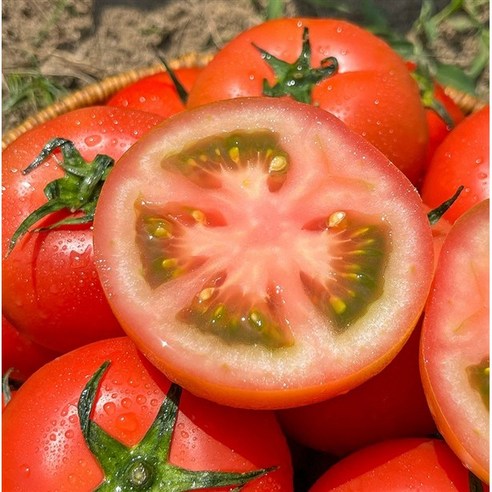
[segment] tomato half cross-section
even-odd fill
[[[490,328],[489,305],[489,236],[490,232],[489,217],[489,200],[485,200],[468,211],[455,222],[443,245],[437,266],[436,275],[425,314],[422,331],[420,367],[425,393],[440,432],[453,450],[467,466],[484,481],[489,482],[489,385],[490,373],[489,332]]]
[[[152,131],[118,161],[102,190],[94,222],[96,262],[101,281],[113,310],[125,330],[151,361],[176,382],[198,395],[229,405],[256,408],[280,408],[309,403],[347,390],[384,368],[404,344],[418,320],[430,288],[433,266],[433,250],[431,229],[420,198],[410,181],[382,154],[329,113],[313,106],[285,99],[257,97],[222,101],[177,114]]]

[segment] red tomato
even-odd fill
[[[122,89],[112,96],[107,103],[108,105],[140,110],[157,114],[165,118],[177,113],[185,109],[185,105],[180,96],[173,81],[168,72],[163,72],[145,77],[133,83]],[[199,67],[184,67],[173,71],[187,93],[190,91],[196,78],[202,69]]]
[[[428,407],[421,383],[418,363],[419,355],[420,325],[414,332],[399,354],[395,358],[384,370],[361,385],[342,395],[319,403],[281,411],[278,414],[282,427],[288,436],[303,445],[338,457],[346,455],[367,445],[388,439],[408,437],[428,437],[437,431]]]
[[[422,332],[420,365],[423,383],[430,407],[440,432],[453,450],[468,467],[485,482],[489,480],[489,267],[489,201],[485,200],[471,209],[455,222],[444,243],[438,263],[434,283],[426,309]]]
[[[292,470],[289,449],[273,413],[248,411],[219,406],[183,391],[180,399],[178,390],[140,354],[128,337],[99,341],[66,354],[42,367],[22,386],[3,412],[3,444],[2,448],[3,490],[7,492],[34,490],[38,492],[57,490],[71,492],[95,490],[103,481],[111,479],[112,490],[144,490],[155,490],[152,486],[158,481],[175,491],[191,489],[191,483],[208,485],[207,490],[216,484],[214,472],[232,472],[222,485],[240,485],[238,479],[246,482],[243,491],[292,491]],[[111,363],[98,384],[86,384],[106,360]],[[171,469],[163,464],[182,467],[187,473]],[[212,475],[207,482],[203,474],[207,469]],[[239,474],[255,472],[251,478]],[[137,487],[136,478],[145,483]]]
[[[397,353],[418,321],[430,287],[433,265],[432,232],[417,191],[386,157],[325,110],[287,99],[257,97],[226,100],[180,113],[150,132],[120,159],[102,190],[93,228],[99,275],[113,309],[125,330],[143,351],[170,378],[198,395],[235,406],[277,408],[312,403],[349,389],[382,369]]]
[[[9,241],[23,220],[48,201],[43,191],[47,183],[64,176],[58,151],[42,165],[25,176],[22,171],[37,157],[44,145],[55,137],[63,137],[72,141],[83,156],[90,161],[98,154],[106,154],[116,159],[150,128],[161,121],[160,117],[147,113],[102,106],[80,109],[50,120],[21,136],[5,149],[3,156],[2,181],[2,245],[4,257],[2,275],[3,287],[2,291],[3,311],[16,328],[35,342],[54,351],[62,352],[95,340],[123,334],[105,298],[93,262],[92,228],[90,223],[63,227],[27,234],[21,238],[8,256]],[[39,227],[54,223],[63,212],[59,212],[52,218],[45,218],[34,226]]]
[[[429,164],[437,148],[447,136],[454,128],[458,124],[465,118],[465,114],[449,96],[447,96],[444,90],[437,82],[434,86],[434,97],[437,102],[441,104],[454,124],[451,126],[446,123],[444,119],[434,110],[426,107],[426,117],[429,130],[429,141],[427,153],[427,161]]]
[[[426,117],[429,134],[429,139],[426,162],[430,162],[435,150],[453,128],[464,119],[465,115],[458,105],[445,92],[442,86],[428,76],[417,69],[416,63],[406,60],[406,65],[419,85],[422,102],[425,108]]]
[[[476,489],[470,488],[469,477],[469,472],[444,442],[436,439],[420,439],[415,438],[385,441],[362,449],[345,458],[327,470],[323,476],[311,487],[310,492],[328,492],[361,491],[368,492],[422,490],[428,492],[449,492],[453,491],[466,492]]]
[[[393,161],[415,184],[418,180],[424,167],[428,135],[425,116],[417,84],[412,78],[403,60],[383,41],[360,27],[340,20],[326,19],[283,18],[265,22],[241,33],[218,52],[197,79],[189,95],[188,106],[193,107],[215,100],[244,96],[256,96],[265,94],[264,79],[272,86],[280,79],[268,63],[268,56],[261,52],[258,48],[281,60],[292,64],[294,73],[285,84],[290,88],[311,82],[313,86],[310,95],[310,102],[336,115],[352,129],[366,138]],[[327,77],[316,83],[312,82],[312,71],[300,80],[298,67],[307,64],[318,69],[329,64],[329,57],[335,57],[338,63],[338,69],[334,75]],[[303,40],[303,30],[309,28],[310,52],[300,56]]]
[[[59,354],[35,343],[19,331],[2,315],[2,375],[12,368],[10,379],[19,382],[24,382],[29,376],[43,365],[53,359]]]
[[[435,152],[422,183],[422,196],[425,203],[431,207],[435,207],[454,194],[459,186],[464,185],[464,190],[454,204],[444,216],[451,223],[475,204],[489,197],[489,106],[487,106],[481,110],[469,116],[458,125],[445,139]]]

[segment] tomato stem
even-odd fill
[[[276,467],[258,469],[246,472],[199,471],[189,470],[169,463],[171,446],[179,411],[179,406],[182,390],[177,384],[172,383],[154,421],[141,441],[130,449],[112,437],[90,418],[95,406],[95,402],[101,381],[110,365],[110,361],[105,361],[93,375],[83,390],[78,403],[78,412],[82,434],[89,448],[102,467],[104,474],[104,480],[96,490],[103,491],[126,490],[180,492],[199,489],[237,486],[239,487],[276,469]]]
[[[275,97],[290,96],[299,102],[312,103],[312,92],[315,85],[321,81],[335,74],[338,69],[338,60],[334,57],[328,57],[322,60],[319,68],[311,68],[311,48],[309,38],[309,31],[306,26],[303,31],[301,52],[297,60],[292,64],[277,58],[253,43],[253,46],[260,52],[262,57],[270,66],[273,70],[277,81],[274,85],[270,85],[266,79],[263,80],[263,95]]]
[[[464,188],[462,184],[453,195],[453,196],[434,209],[430,211],[427,215],[430,223],[430,225],[435,225],[449,208],[450,208],[459,196]]]
[[[106,155],[98,154],[92,162],[87,162],[76,149],[74,143],[62,138],[54,138],[46,144],[39,154],[28,167],[23,170],[22,174],[26,175],[38,168],[57,149],[61,150],[63,158],[59,165],[65,172],[64,176],[48,183],[44,189],[44,194],[49,200],[25,218],[10,239],[7,256],[11,253],[19,239],[27,233],[33,225],[49,215],[65,209],[70,215],[50,225],[33,230],[35,231],[48,230],[67,225],[82,224],[92,222],[97,202],[102,186],[114,164],[114,159]]]

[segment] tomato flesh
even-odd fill
[[[485,200],[466,213],[454,224],[443,245],[436,272],[436,276],[425,313],[421,343],[421,373],[427,398],[439,430],[450,446],[466,465],[483,480],[489,482],[489,408],[488,404],[489,368],[489,201]]]
[[[389,160],[329,113],[306,104],[260,97],[219,102],[177,115],[141,140],[118,162],[103,188],[94,224],[97,265],[108,299],[121,324],[148,357],[172,379],[204,397],[237,406],[278,408],[312,402],[346,390],[382,369],[403,345],[418,319],[430,285],[433,257],[431,232],[420,198],[411,184]]]

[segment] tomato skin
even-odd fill
[[[404,439],[384,441],[357,451],[334,465],[311,487],[310,492],[345,491],[351,491],[378,492],[384,490],[398,491],[415,489],[435,492],[454,491],[466,492],[470,490],[469,481],[469,472],[449,448],[444,441],[436,439],[410,439]]]
[[[336,74],[318,83],[313,89],[312,103],[336,115],[352,129],[366,138],[387,156],[415,183],[422,174],[428,137],[424,109],[421,103],[418,86],[409,73],[403,60],[387,45],[377,37],[357,26],[343,21],[331,19],[284,18],[268,21],[243,32],[221,49],[200,75],[189,95],[188,108],[216,100],[246,96],[258,96],[263,94],[263,80],[274,83],[273,71],[253,44],[282,60],[293,63],[300,54],[302,34],[305,25],[309,28],[312,53],[312,67],[319,67],[322,59],[332,56],[337,57],[339,68]]]
[[[477,203],[489,197],[489,168],[490,164],[489,151],[489,105],[465,118],[458,126],[454,128],[436,150],[430,163],[422,182],[421,191],[424,202],[432,208],[437,206],[452,196],[461,184],[465,187],[460,196],[453,205],[443,216],[452,223],[467,210]]]
[[[346,393],[316,404],[299,407],[278,412],[280,422],[287,435],[304,446],[328,453],[337,457],[345,456],[363,447],[383,440],[410,437],[427,437],[436,432],[436,427],[428,407],[421,383],[419,369],[419,355],[420,323],[399,353],[387,367],[367,381]]]
[[[143,357],[127,337],[99,341],[66,354],[44,366],[25,383],[5,409],[3,416],[3,488],[6,492],[32,490],[40,492],[54,490],[73,492],[94,490],[103,478],[101,469],[89,450],[82,435],[77,414],[77,402],[88,379],[104,361],[110,360],[111,364],[100,385],[92,420],[125,446],[132,446],[140,441],[155,418],[162,401],[171,383]],[[251,412],[222,407],[195,397],[184,391],[181,398],[178,417],[171,447],[170,461],[176,465],[198,470],[244,471],[278,465],[276,470],[247,484],[243,490],[256,491],[292,491],[292,473],[289,449],[272,412]]]
[[[165,118],[182,111],[185,109],[185,105],[181,100],[174,84],[171,78],[167,72],[163,72],[145,77],[127,86],[116,93],[108,100],[107,105],[139,110],[157,114]],[[176,76],[187,92],[190,91],[198,75],[202,69],[201,67],[184,67],[173,71]]]
[[[7,370],[12,369],[9,379],[18,382],[24,382],[29,376],[46,363],[58,356],[59,354],[35,343],[19,331],[2,315],[2,374],[5,374]]]
[[[454,127],[449,127],[441,117],[432,109],[426,108],[426,117],[429,130],[429,141],[427,153],[427,161],[429,164],[437,148],[458,123],[459,124],[465,117],[465,115],[458,105],[446,94],[442,86],[436,83],[434,85],[434,98],[441,103],[454,123]]]
[[[33,160],[49,140],[60,136],[73,141],[84,158],[92,160],[97,154],[107,154],[116,159],[122,155],[142,134],[161,121],[160,117],[147,113],[108,107],[88,107],[62,115],[27,132],[6,148],[3,154],[2,180],[4,189],[2,195],[2,249],[4,257],[2,273],[3,287],[2,291],[3,311],[16,328],[36,343],[54,351],[63,352],[101,338],[122,335],[122,331],[105,298],[94,265],[91,225],[65,226],[55,230],[25,234],[6,258],[8,242],[19,225],[28,215],[47,201],[43,191],[47,183],[62,176],[63,172],[57,164],[59,155],[50,157],[43,165],[26,175],[21,173]]]
[[[489,200],[484,200],[467,211],[455,222],[443,245],[434,280],[425,311],[420,350],[420,369],[423,386],[430,408],[440,432],[448,444],[468,468],[485,482],[489,482],[489,410],[483,400],[488,397],[488,389],[485,396],[478,389],[473,387],[467,370],[478,365],[485,359],[488,367],[490,337],[489,308],[489,236],[490,232],[489,213]],[[488,383],[488,368],[482,379]]]
[[[431,230],[415,188],[380,152],[326,111],[286,99],[262,98],[242,98],[218,102],[187,111],[167,120],[135,145],[119,162],[103,188],[95,221],[95,244],[101,278],[113,307],[124,328],[150,360],[172,379],[196,394],[232,406],[255,408],[284,408],[315,402],[346,391],[380,371],[402,347],[418,320],[430,287],[433,259]],[[299,343],[278,350],[279,357],[260,344],[252,345],[227,343],[194,325],[187,325],[175,316],[199,290],[211,272],[198,270],[153,288],[142,273],[142,250],[125,231],[138,227],[135,205],[142,198],[156,204],[185,201],[188,206],[210,208],[229,213],[231,236],[225,228],[208,231],[214,238],[209,246],[194,237],[192,243],[206,248],[225,247],[211,254],[213,268],[217,255],[223,268],[233,268],[241,262],[227,257],[234,232],[246,240],[245,249],[236,243],[237,254],[260,259],[258,271],[273,270],[288,310],[288,318],[295,321]],[[302,225],[312,219],[312,207],[316,207],[320,214],[346,207],[379,216],[385,198],[388,204],[384,218],[393,225],[393,252],[404,255],[402,261],[392,256],[385,278],[385,295],[380,299],[385,308],[371,310],[368,317],[358,318],[357,330],[348,329],[344,337],[334,337],[330,324],[310,301],[297,275],[286,275],[303,263],[304,245],[292,245],[294,233],[283,233],[281,247],[296,254],[293,264],[271,251],[278,238],[274,228],[262,242],[259,232],[272,227],[270,210],[283,209],[274,222],[282,232],[292,226],[299,235],[305,233]],[[256,199],[265,188],[234,187],[234,174],[224,187],[227,195],[214,202],[222,189],[207,190],[189,182],[177,171],[163,171],[163,157],[200,142],[235,131],[251,132],[258,128],[275,131],[291,160],[289,179],[281,194],[267,193]],[[347,355],[343,372],[328,359],[331,352],[340,339],[349,353],[357,343],[360,348],[357,360]],[[388,313],[395,304],[394,296],[410,295],[399,307],[406,306],[388,322],[382,322],[380,311]],[[387,338],[358,336],[368,322],[374,334],[384,332]],[[337,148],[336,159],[326,157],[323,141]],[[352,185],[368,198],[356,205]],[[343,184],[331,194],[333,203],[326,204],[332,182]],[[251,181],[239,173],[242,185]],[[199,234],[202,230],[197,227],[186,234]],[[193,203],[194,196],[200,196],[205,202]],[[246,204],[232,199],[238,193]],[[255,212],[253,222],[247,214],[252,208]],[[310,197],[312,206],[302,207]],[[322,167],[306,166],[315,161]],[[401,288],[409,280],[411,289]],[[304,326],[307,315],[313,320]],[[247,273],[239,270],[234,277]],[[322,342],[328,349],[319,349]]]

